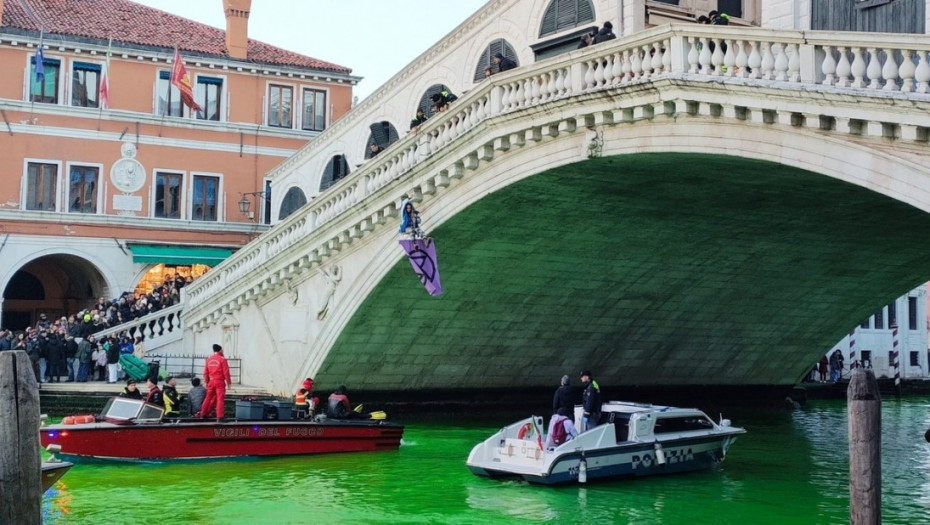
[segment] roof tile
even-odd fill
[[[43,22],[47,34],[106,40],[112,38],[115,43],[137,44],[172,49],[177,45],[181,50],[209,56],[227,57],[225,46],[225,31],[175,15],[126,0],[21,0],[5,2],[1,25],[5,28],[15,28],[27,31],[40,31],[36,19]],[[352,73],[349,68],[282,49],[250,38],[247,51],[248,60],[255,63],[320,70],[346,74]]]

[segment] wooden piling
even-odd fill
[[[39,390],[29,357],[24,351],[2,351],[0,355],[0,523],[8,524],[41,525],[41,459],[39,435]]]
[[[859,368],[852,374],[847,392],[849,429],[850,525],[879,525],[881,521],[881,399],[876,378],[872,370]]]

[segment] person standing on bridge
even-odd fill
[[[582,432],[592,429],[598,425],[601,413],[601,394],[599,386],[593,377],[590,371],[586,370],[581,373],[581,380],[585,387],[582,398],[583,411],[582,426]]]
[[[212,411],[215,405],[217,419],[223,419],[225,415],[224,406],[227,386],[231,386],[231,377],[228,363],[223,354],[223,348],[218,344],[213,344],[213,355],[206,360],[203,375],[207,390],[206,396],[200,411],[199,417],[203,418]]]

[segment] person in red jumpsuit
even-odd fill
[[[224,418],[224,413],[225,395],[227,386],[231,386],[231,378],[228,363],[223,354],[223,350],[221,346],[217,344],[213,344],[213,350],[214,354],[206,360],[203,374],[203,379],[206,384],[207,392],[201,410],[199,417],[206,417],[212,410],[215,406],[217,418],[221,419]]]

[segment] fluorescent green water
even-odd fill
[[[486,525],[500,523],[741,524],[848,524],[848,452],[845,402],[820,402],[794,412],[728,413],[734,423],[750,430],[736,442],[724,464],[716,470],[690,474],[555,488],[534,486],[518,482],[497,482],[473,476],[463,465],[470,448],[506,421],[461,422],[438,421],[408,422],[403,445],[398,452],[354,454],[213,463],[134,465],[78,465],[44,498],[47,523],[76,524],[170,523],[174,524],[437,523]],[[930,406],[925,398],[883,402],[883,523],[888,524],[930,523],[930,446],[922,436],[930,424]]]

